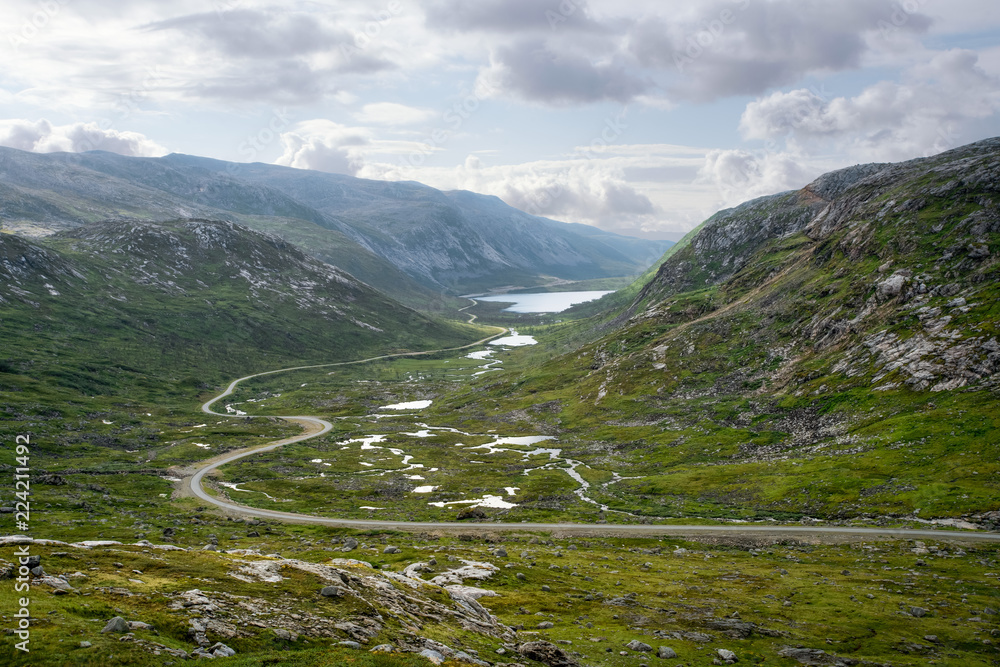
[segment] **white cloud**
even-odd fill
[[[964,136],[964,131],[976,121],[994,116],[1000,109],[1000,78],[989,74],[978,66],[976,52],[956,49],[935,55],[929,62],[910,68],[899,83],[883,81],[870,86],[854,97],[840,97],[828,100],[813,92],[802,90],[776,93],[747,105],[739,126],[745,138],[784,142],[789,149],[802,154],[816,154],[825,150],[835,150],[862,160],[884,161],[905,159],[936,153],[975,138]]]
[[[713,211],[707,210],[715,204],[715,186],[703,183],[692,183],[704,158],[705,150],[680,146],[651,144],[601,147],[584,159],[584,149],[577,150],[572,157],[559,160],[539,160],[518,164],[491,165],[483,154],[468,155],[463,164],[452,167],[411,167],[404,160],[397,163],[369,161],[356,173],[360,177],[387,180],[417,180],[443,190],[467,190],[496,196],[513,206],[534,214],[561,220],[595,225],[610,231],[638,234],[687,231]]]
[[[362,162],[362,153],[360,149],[370,144],[371,140],[370,134],[362,128],[352,128],[327,120],[318,119],[299,123],[291,130],[281,134],[283,153],[274,163],[301,169],[310,169],[334,173],[353,174],[360,169]]]
[[[0,120],[0,145],[38,153],[59,152],[83,152],[93,150],[101,150],[129,156],[150,157],[165,155],[169,150],[140,133],[119,130],[112,128],[103,128],[96,122],[71,124],[56,126],[44,119],[36,121],[20,119]]]
[[[394,103],[383,102],[364,105],[360,111],[354,114],[354,118],[360,122],[391,126],[400,126],[424,123],[435,117],[436,113],[431,110]]]
[[[699,181],[713,185],[718,190],[721,206],[732,206],[757,197],[802,187],[821,174],[823,169],[804,166],[798,157],[785,153],[754,153],[743,150],[734,149],[730,150],[716,150],[709,152],[699,173]]]

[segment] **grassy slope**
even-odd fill
[[[219,381],[229,375],[302,363],[344,360],[381,352],[455,345],[476,338],[482,329],[438,321],[401,306],[354,280],[329,278],[323,265],[263,244],[258,237],[238,237],[231,251],[241,253],[265,252],[256,278],[239,278],[224,252],[207,252],[192,266],[171,267],[173,248],[157,246],[158,238],[129,258],[134,263],[123,269],[121,255],[88,246],[88,242],[68,237],[53,237],[47,245],[60,251],[56,262],[81,275],[56,275],[24,285],[26,296],[11,296],[3,308],[4,338],[11,343],[6,355],[7,365],[38,378],[52,374],[55,386],[71,386],[85,393],[102,393],[101,386],[124,374],[137,381],[144,373],[157,373],[173,379],[195,375],[199,381]],[[327,281],[312,303],[300,303],[306,297],[296,285]],[[377,327],[381,331],[370,330],[358,322]],[[140,236],[140,244],[151,237]]]
[[[711,515],[736,517],[799,516],[853,517],[884,514],[940,517],[970,515],[1000,508],[997,389],[989,376],[965,388],[928,391],[931,385],[967,371],[943,371],[951,362],[967,368],[989,368],[988,341],[998,335],[998,264],[992,256],[973,260],[971,247],[997,248],[997,229],[974,220],[993,220],[998,201],[989,181],[955,192],[954,172],[924,173],[940,161],[915,170],[897,185],[860,193],[869,200],[855,211],[857,220],[815,240],[801,233],[772,241],[757,251],[741,271],[722,283],[687,292],[651,282],[645,293],[648,310],[602,339],[562,357],[547,360],[542,349],[527,351],[519,377],[507,383],[490,382],[488,377],[453,404],[464,406],[473,395],[496,401],[495,411],[515,421],[534,405],[558,405],[531,417],[537,428],[551,428],[572,445],[573,455],[594,467],[642,478],[614,485],[603,500],[615,507],[655,516]],[[950,349],[927,357],[938,374],[935,381],[918,385],[904,366],[886,372],[861,342],[884,330],[899,336],[903,346],[911,336],[929,336],[927,327],[946,314]],[[925,283],[931,292],[881,300],[874,287],[896,270],[909,275],[907,290]],[[581,336],[579,325],[554,331],[553,350]],[[692,245],[679,244],[673,262],[693,262]],[[967,344],[973,351],[965,361],[947,361]],[[705,276],[715,271],[711,259],[694,267]],[[953,302],[959,293],[969,305]]]

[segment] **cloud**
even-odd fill
[[[559,54],[541,40],[523,39],[511,46],[502,46],[493,51],[490,67],[480,72],[479,88],[491,90],[494,97],[505,92],[529,101],[555,105],[598,102],[611,100],[625,102],[649,90],[651,83],[629,72],[625,64],[613,60],[595,61],[589,57],[566,50]]]
[[[626,15],[594,17],[584,4],[568,18],[584,22],[539,32],[538,16],[549,5],[528,3],[461,3],[452,0],[434,5],[428,15],[429,23],[454,29],[516,31],[520,37],[492,43],[490,65],[481,71],[481,79],[494,82],[498,94],[554,105],[640,100],[647,106],[667,108],[681,100],[705,102],[732,96],[758,95],[806,76],[861,68],[875,53],[899,51],[900,42],[889,37],[918,35],[927,31],[932,21],[919,11],[906,11],[893,0],[841,0],[835,3],[797,0],[717,0],[655,9],[645,14],[629,6],[615,8]],[[574,7],[574,2],[562,2],[559,7]]]
[[[662,212],[647,196],[625,181],[622,167],[612,160],[590,159],[573,159],[557,161],[541,161],[511,165],[486,165],[477,155],[468,155],[463,165],[455,167],[427,167],[419,169],[369,161],[357,176],[387,180],[417,180],[444,190],[467,190],[497,196],[510,205],[535,215],[611,227],[650,225],[658,220]]]
[[[426,21],[429,26],[458,31],[482,31],[520,34],[533,31],[568,30],[602,32],[607,29],[589,16],[589,9],[583,0],[478,0],[471,2],[464,0],[440,0],[429,5],[426,11]]]
[[[264,9],[235,9],[226,11],[193,14],[148,24],[147,29],[153,31],[176,30],[200,41],[201,45],[234,57],[261,60],[297,56],[325,51],[351,41],[352,37],[346,31],[328,26],[321,18],[313,15]]]
[[[641,66],[675,74],[668,88],[672,96],[690,100],[707,101],[734,95],[759,94],[771,88],[793,82],[809,74],[860,68],[864,56],[873,49],[872,40],[888,26],[895,31],[920,34],[930,26],[930,19],[917,12],[905,13],[905,21],[892,22],[900,7],[891,0],[842,0],[836,3],[793,0],[775,0],[768,2],[735,1],[700,3],[688,13],[669,18],[655,15],[637,19],[629,34],[629,50]]]
[[[363,163],[363,154],[361,150],[372,142],[366,130],[341,125],[328,120],[311,120],[299,123],[291,130],[281,134],[284,152],[274,163],[297,168],[353,175],[360,169]]]
[[[359,31],[352,31],[332,23],[330,11],[288,11],[265,8],[248,8],[187,15],[147,24],[145,30],[151,33],[177,32],[193,43],[188,45],[189,63],[196,59],[198,66],[189,72],[188,82],[179,86],[189,97],[279,102],[288,104],[313,103],[337,92],[343,75],[367,75],[394,69],[396,65],[372,48],[372,38]],[[380,32],[384,23],[371,22]],[[184,61],[175,57],[173,62]]]
[[[383,102],[364,105],[360,111],[354,114],[355,119],[362,122],[391,126],[411,125],[427,122],[436,115],[435,111],[394,103]]]
[[[59,152],[83,152],[93,150],[101,150],[129,156],[148,157],[162,156],[168,153],[167,149],[154,141],[139,133],[100,127],[96,122],[55,126],[45,119],[34,121],[20,119],[0,120],[0,145],[38,153]]]
[[[713,185],[718,189],[721,205],[730,206],[761,196],[803,187],[823,172],[805,167],[795,156],[784,153],[753,153],[743,150],[711,150],[705,158],[705,162],[698,175],[699,181]]]
[[[993,117],[1000,109],[1000,78],[989,74],[979,67],[977,53],[956,49],[935,55],[929,62],[912,67],[904,74],[902,82],[882,81],[866,88],[858,96],[829,99],[808,90],[796,90],[776,93],[747,105],[740,122],[740,130],[745,138],[784,142],[788,148],[803,154],[836,149],[864,159],[879,160],[897,160],[932,154],[958,145],[966,139],[962,133],[977,121]]]

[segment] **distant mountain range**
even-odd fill
[[[497,198],[464,191],[443,192],[414,182],[384,182],[258,163],[242,164],[177,154],[159,158],[133,158],[105,152],[38,154],[0,147],[0,226],[23,234],[42,235],[107,218],[158,221],[192,217],[232,221],[280,236],[407,304],[425,306],[441,294],[459,294],[507,285],[531,286],[546,282],[547,277],[575,280],[639,274],[662,254],[672,243],[625,237],[583,225],[568,224],[530,215],[509,206]]]

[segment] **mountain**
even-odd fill
[[[482,400],[496,399],[509,420],[524,420],[574,443],[573,457],[632,479],[608,487],[603,501],[618,509],[658,516],[693,512],[724,516],[795,516],[854,517],[878,514],[952,518],[996,510],[1000,420],[1000,287],[1000,139],[992,139],[928,158],[897,164],[862,165],[827,174],[801,190],[762,198],[716,214],[669,252],[658,268],[631,288],[632,302],[603,301],[613,308],[578,324],[578,337],[601,326],[600,339],[555,359],[545,360],[541,349],[518,377],[489,386]],[[573,337],[562,331],[561,344]]]
[[[546,276],[573,280],[637,274],[669,246],[669,242],[643,241],[532,216],[507,206],[501,200],[464,191],[444,192],[413,182],[384,182],[262,164],[240,164],[176,154],[160,158],[133,158],[105,152],[36,154],[0,147],[0,222],[5,228],[30,234],[43,234],[110,217],[158,221],[186,217],[231,220],[259,230],[277,234],[396,297],[428,302],[441,292],[457,294],[512,284],[529,285],[544,283]]]
[[[284,240],[227,222],[190,219],[158,223],[113,222],[91,223],[32,242],[15,235],[0,234],[0,334],[4,338],[3,371],[87,393],[123,393],[122,384],[178,383],[198,386],[243,371],[263,370],[309,362],[320,363],[400,350],[453,346],[482,337],[477,328],[441,322],[397,303],[349,275],[302,252]]]

